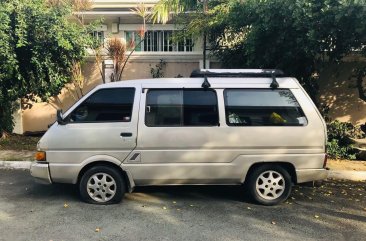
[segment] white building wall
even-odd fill
[[[14,126],[13,133],[18,134],[23,134],[23,123],[22,112],[21,108],[20,101],[17,101],[17,106],[19,107],[15,110],[13,114]]]

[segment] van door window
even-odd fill
[[[101,89],[94,93],[75,109],[70,115],[69,119],[71,123],[90,122],[130,122],[131,120],[132,111],[135,89],[133,88],[111,88],[109,89]]]
[[[189,89],[150,89],[147,94],[146,106],[145,123],[148,126],[215,126],[219,124],[218,117],[217,98],[215,90]]]
[[[228,89],[224,91],[226,120],[228,126],[303,126],[307,125],[307,120],[298,102],[290,90],[286,89],[268,90],[270,89]]]

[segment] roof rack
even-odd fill
[[[274,69],[196,69],[198,70],[193,70],[190,77],[272,77],[270,78],[277,77],[283,77],[285,76],[283,71],[282,70]]]

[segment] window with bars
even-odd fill
[[[143,50],[141,48],[142,43],[141,42],[141,37],[139,33],[135,31],[126,31],[125,33],[125,37],[127,48],[128,51],[132,51],[135,47],[136,48],[135,51],[139,51]]]
[[[98,45],[103,45],[104,47],[104,31],[94,31],[90,33],[91,35],[94,39],[94,43]]]
[[[174,41],[173,38],[174,31],[170,30],[153,30],[145,32],[145,38],[141,43],[141,38],[137,31],[125,31],[125,37],[128,50],[132,50],[138,43],[138,45],[134,51],[155,52],[192,52],[194,44],[192,38],[188,38],[186,37],[182,40],[178,41]]]

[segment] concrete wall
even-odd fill
[[[33,103],[32,108],[23,110],[22,120],[23,118],[23,133],[32,132],[39,132],[47,130],[49,124],[51,124],[55,121],[56,117],[56,108],[60,108],[64,111],[68,109],[73,104],[78,100],[77,95],[73,86],[69,85],[68,88],[64,88],[59,96],[61,103],[55,100],[51,101],[51,104],[45,103],[44,102],[38,103]],[[82,68],[83,74],[85,78],[85,85],[83,89],[84,94],[88,92],[92,89],[97,85],[102,83],[101,76],[95,63],[91,62],[87,62]]]
[[[18,101],[17,104],[17,109],[14,111],[13,116],[14,124],[13,133],[19,134],[23,134],[23,124],[22,111],[20,103],[20,101]]]
[[[328,65],[320,75],[320,83],[319,81],[320,92],[319,99],[322,104],[329,106],[330,110],[329,114],[332,119],[336,119],[343,122],[350,122],[355,125],[365,124],[366,120],[366,102],[360,99],[359,97],[355,79],[351,79],[353,69],[366,64],[363,60],[350,59],[346,62],[338,65],[334,64]]]
[[[152,78],[151,73],[151,68],[155,68],[159,61],[153,61],[151,62],[134,62],[127,64],[125,72],[122,79],[124,80],[133,79],[137,79]],[[193,69],[199,69],[199,62],[181,62],[177,63],[171,62],[167,62],[163,69],[163,73],[165,78],[171,78],[176,77],[180,75],[184,77],[189,77]]]

